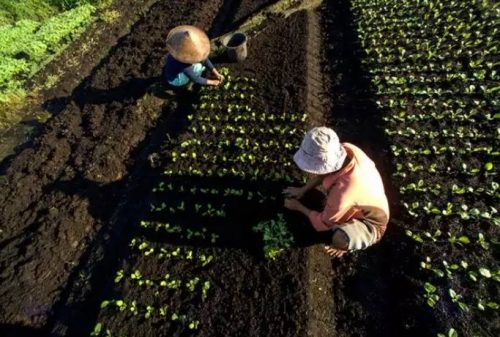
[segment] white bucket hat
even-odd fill
[[[325,127],[315,127],[306,133],[300,148],[294,155],[294,161],[300,169],[306,172],[316,174],[326,174],[334,172],[340,169],[347,155],[345,150],[340,143],[337,135],[332,129]]]
[[[168,34],[166,43],[169,53],[177,60],[184,63],[192,64],[204,61],[208,56],[210,52],[210,40],[204,31],[194,26],[186,25],[174,27]]]

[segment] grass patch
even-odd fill
[[[12,24],[21,20],[26,20],[43,21],[57,14],[58,10],[55,6],[51,5],[49,1],[39,0],[0,0],[0,25]]]
[[[43,21],[37,21],[29,19],[23,19],[11,24],[0,26],[0,44],[2,48],[0,52],[0,104],[10,107],[0,114],[0,128],[15,122],[18,118],[13,118],[13,114],[5,111],[12,110],[26,97],[26,82],[64,49],[70,43],[76,39],[88,26],[94,20],[95,6],[89,4],[85,4],[53,16]]]

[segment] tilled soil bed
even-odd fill
[[[472,192],[432,198],[415,187],[405,196],[398,175],[404,166],[395,159],[394,149],[433,147],[431,142],[399,133],[389,124],[406,118],[407,127],[451,128],[446,115],[437,122],[425,122],[425,116],[410,107],[408,115],[394,115],[376,105],[386,105],[392,96],[376,96],[355,25],[364,22],[348,0],[325,0],[319,8],[268,17],[251,30],[248,60],[237,64],[223,64],[225,57],[213,58],[228,76],[223,86],[174,92],[159,83],[166,50],[164,38],[169,29],[179,24],[194,24],[206,30],[212,39],[231,30],[276,1],[162,0],[156,2],[68,97],[52,97],[46,104],[55,114],[31,145],[1,165],[0,204],[0,332],[2,336],[346,336],[429,336],[448,331],[448,321],[465,333],[498,329],[494,311],[462,313],[441,289],[437,313],[431,310],[423,294],[425,288],[421,269],[424,255],[461,259],[463,255],[451,244],[444,251],[437,245],[418,245],[404,229],[452,231],[474,237],[474,230],[462,227],[458,217],[444,217],[447,199],[481,208],[494,207],[495,193],[479,199]],[[335,128],[341,140],[358,145],[375,161],[385,183],[393,220],[380,244],[331,262],[323,253],[321,244],[330,238],[313,232],[306,218],[283,209],[282,188],[304,182],[291,158],[307,128],[322,124]],[[469,180],[463,172],[449,171],[460,164],[458,158],[445,154],[425,158],[416,153],[421,167],[414,177],[437,184],[442,177],[424,170],[430,168],[460,184],[495,184],[493,171]],[[266,259],[263,253],[268,235],[254,231],[255,224],[270,220],[287,223],[281,236],[294,242],[274,259]],[[444,276],[429,278],[444,290],[464,284],[481,296],[497,295],[497,283],[475,286],[463,276],[452,281]],[[400,199],[409,197],[426,204],[433,202],[445,210],[438,215],[430,207],[426,216],[409,218]],[[468,245],[469,264],[494,266],[493,256]],[[461,157],[478,166],[490,156],[470,155]],[[484,131],[484,141],[475,145],[486,147],[495,136],[493,131]],[[480,230],[493,235],[499,231],[482,221]],[[446,145],[467,146],[462,140],[439,139]],[[443,192],[454,189],[447,184],[439,185]],[[319,208],[312,194],[307,203]],[[439,243],[450,244],[451,235]]]
[[[166,95],[155,84],[154,95],[146,90],[158,81],[165,53],[164,36],[171,27],[189,22],[206,29],[216,26],[220,30],[239,19],[219,11],[228,7],[219,0],[201,3],[194,1],[159,1],[110,52],[97,68],[65,101],[65,109],[49,121],[33,144],[11,160],[2,179],[0,207],[2,220],[1,255],[1,332],[10,336],[54,334],[69,336],[88,335],[98,320],[107,328],[136,336],[151,336],[161,331],[168,335],[184,335],[191,330],[207,336],[270,335],[304,334],[306,325],[304,271],[304,254],[300,247],[283,254],[276,262],[268,263],[263,259],[261,238],[250,229],[257,221],[273,217],[283,201],[275,197],[266,201],[257,198],[257,192],[276,196],[292,177],[276,165],[285,159],[280,148],[269,152],[270,162],[256,181],[234,177],[187,181],[190,186],[245,189],[245,199],[238,195],[223,202],[228,215],[213,228],[216,241],[152,235],[138,225],[145,220],[177,221],[184,226],[196,226],[199,219],[184,216],[150,219],[150,203],[159,199],[174,204],[183,197],[181,192],[159,195],[151,190],[162,180],[177,187],[179,181],[186,185],[186,178],[162,177],[162,171],[183,168],[170,163],[171,151],[190,135],[187,114],[203,115],[192,107],[200,98],[196,92],[178,96]],[[252,42],[248,62],[231,68],[235,80],[246,77],[256,80],[254,97],[248,103],[256,112],[273,116],[289,116],[303,114],[301,95],[304,90],[304,75],[294,70],[302,67],[306,33],[304,13],[288,19],[276,19]],[[174,308],[178,304],[181,324],[168,320],[152,320],[115,316],[99,308],[101,301],[112,295],[136,296],[137,302],[152,303],[153,295],[128,285],[113,287],[116,269],[139,270],[152,277],[168,271],[186,281],[198,275],[212,283],[206,300],[194,299],[187,290],[163,300]],[[195,256],[213,256],[213,261],[200,271],[183,261],[170,261],[156,266],[130,248],[130,239],[142,234],[157,244],[193,250]],[[233,7],[241,18],[248,17],[263,5],[244,1]],[[290,144],[297,145],[304,127],[299,119],[294,119],[296,136],[290,136]],[[263,132],[274,125],[279,131],[284,121],[272,119],[262,121]],[[222,201],[201,195],[185,201],[202,203]],[[198,321],[196,329],[189,328],[182,315],[192,315]],[[268,143],[280,141],[279,133],[266,138]],[[220,170],[230,168],[222,162],[211,168]],[[304,227],[296,223],[296,236],[304,233]],[[218,140],[206,131],[204,142]],[[227,148],[227,156],[237,156],[235,149]],[[238,164],[235,169],[245,169],[247,164]],[[235,141],[235,135],[227,137],[230,143]],[[284,59],[281,50],[290,50]],[[268,55],[262,62],[262,50]]]
[[[111,50],[106,58],[73,93],[67,107],[50,121],[31,147],[25,150],[12,160],[2,179],[0,198],[0,210],[2,227],[1,240],[1,293],[2,303],[0,314],[7,330],[18,325],[42,329],[47,327],[47,322],[69,279],[73,277],[81,258],[88,254],[88,246],[107,222],[121,198],[134,166],[139,161],[143,142],[152,128],[162,116],[162,105],[170,104],[149,95],[139,99],[160,74],[165,53],[164,38],[169,29],[184,22],[188,16],[192,23],[208,30],[221,5],[221,0],[201,4],[195,1],[168,2],[162,1],[153,6],[148,15],[135,24],[131,33],[123,38]]]
[[[257,222],[276,217],[276,210],[282,207],[279,195],[287,180],[294,180],[289,156],[283,156],[283,149],[275,146],[258,152],[254,148],[256,142],[270,145],[285,141],[295,145],[300,141],[301,130],[304,126],[300,117],[304,108],[299,95],[291,95],[282,88],[303,93],[304,75],[282,76],[303,65],[306,30],[306,15],[302,13],[287,20],[278,19],[253,40],[249,57],[241,66],[231,67],[231,83],[242,88],[235,97],[221,89],[206,90],[183,97],[195,103],[195,109],[178,105],[173,113],[176,123],[167,128],[167,140],[162,146],[157,167],[143,171],[137,189],[130,193],[134,195],[114,224],[128,231],[110,240],[119,253],[111,253],[104,259],[109,268],[100,275],[98,290],[81,304],[72,299],[66,304],[69,308],[84,307],[92,314],[79,312],[77,320],[69,322],[68,335],[83,335],[93,328],[109,329],[112,334],[130,334],[136,336],[168,335],[231,336],[304,335],[307,322],[306,308],[305,259],[303,249],[296,248],[282,254],[276,261],[268,262],[263,258],[261,237],[251,230]],[[265,48],[271,51],[292,50],[285,60],[271,56],[263,63],[259,51]],[[297,242],[305,244],[306,225],[291,218]],[[240,111],[244,106],[254,112]],[[209,101],[213,95],[219,95],[215,101]],[[69,298],[78,298],[78,294],[71,294]],[[241,91],[246,97],[239,97]]]

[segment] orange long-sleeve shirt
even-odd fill
[[[361,219],[366,221],[373,225],[377,232],[379,240],[385,231],[389,218],[389,210],[388,203],[381,177],[372,160],[359,148],[349,143],[343,143],[342,145],[345,149],[350,160],[348,164],[341,170],[328,175],[322,180],[322,186],[327,193],[327,198],[325,207],[322,212],[310,211],[309,218],[314,228],[318,231],[325,231],[330,229],[335,225],[341,225],[353,219]]]

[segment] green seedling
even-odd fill
[[[470,310],[468,306],[463,302],[461,301],[462,297],[462,296],[458,294],[451,288],[450,288],[448,292],[451,299],[453,303],[456,303],[462,311],[467,312]]]
[[[261,222],[254,226],[253,231],[263,233],[264,249],[264,254],[266,258],[273,260],[282,252],[293,244],[294,240],[289,230],[285,220],[283,214],[278,214],[278,218],[275,220],[269,220]]]
[[[438,268],[436,268],[432,265],[431,258],[427,256],[425,260],[420,263],[421,268],[423,269],[432,271],[435,275],[439,277],[443,277],[445,276],[445,272]]]
[[[130,275],[131,279],[136,280],[140,280],[142,279],[142,275],[141,275],[140,271],[136,270]]]
[[[90,336],[94,336],[97,337],[101,335],[102,327],[102,323],[98,322],[94,327],[94,328],[91,334],[90,335]]]
[[[199,256],[199,261],[202,262],[202,267],[204,267],[210,263],[213,259],[213,256],[211,255],[207,256],[203,254]]]
[[[463,235],[458,237],[453,235],[450,235],[452,234],[448,232],[447,234],[449,238],[448,237],[448,241],[452,244],[455,244],[461,246],[465,245],[470,243],[470,239],[467,236]]]
[[[138,314],[138,310],[136,301],[134,300],[133,300],[129,308],[130,312],[135,316]]]
[[[424,296],[427,300],[427,304],[431,307],[434,307],[438,301],[439,300],[439,296],[436,293],[437,288],[435,286],[428,282],[427,281],[424,285],[424,288],[425,292]]]
[[[124,272],[123,270],[119,270],[116,274],[114,281],[116,283],[118,283],[122,280],[124,276]]]
[[[160,307],[159,311],[159,315],[164,317],[165,315],[166,317],[168,310],[167,312],[168,306],[163,306],[165,307]]]
[[[122,300],[106,300],[102,302],[101,301],[100,308],[103,309],[112,306],[116,307],[120,310],[118,311],[123,311],[127,308],[127,304]]]
[[[477,244],[483,248],[484,250],[488,250],[489,248],[489,243],[487,242],[483,233],[479,233],[478,236],[478,240],[477,238],[476,244]]]
[[[194,330],[198,329],[199,323],[199,321],[198,320],[194,320],[189,323],[188,327],[190,330]]]
[[[438,332],[437,337],[459,337],[458,333],[457,332],[454,328],[450,328],[447,334],[439,333]]]
[[[479,299],[477,304],[477,308],[482,311],[484,311],[487,309],[496,310],[500,309],[500,305],[494,301]]]
[[[211,286],[210,281],[206,281],[203,283],[202,290],[202,300],[205,301],[208,295],[208,290],[209,290]]]
[[[186,283],[186,286],[190,292],[194,292],[196,286],[200,280],[199,277],[195,277],[195,278],[191,280]]]
[[[146,319],[150,319],[152,316],[154,312],[154,308],[153,307],[148,305],[146,308],[146,312],[145,312],[144,316]]]

